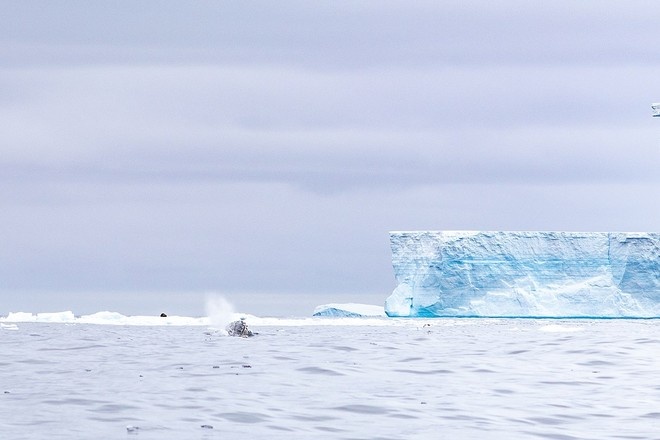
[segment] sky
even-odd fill
[[[660,231],[660,118],[651,118],[650,103],[660,101],[660,51],[657,44],[660,2],[654,1],[334,1],[115,1],[0,1],[0,314],[71,310],[80,315],[108,309],[126,314],[204,315],[205,297],[223,295],[240,311],[259,315],[308,316],[316,305],[332,302],[382,304],[395,286],[388,236],[390,230],[511,230]]]

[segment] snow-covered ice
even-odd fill
[[[386,302],[385,310],[389,316],[405,316],[576,317],[660,317],[660,233],[554,232],[532,232],[420,231],[420,232],[391,232],[392,261],[398,285]]]
[[[329,304],[321,305],[316,307],[313,312],[313,316],[342,317],[365,317],[386,316],[384,310],[383,306],[353,303],[331,303]]]
[[[127,316],[117,312],[103,311],[88,315],[77,316],[71,311],[63,311],[61,312],[42,312],[38,313],[22,312],[11,312],[5,317],[0,317],[0,322],[11,323],[23,323],[27,322],[36,323],[57,323],[80,324],[119,325],[144,326],[150,326],[171,325],[175,326],[188,325],[209,325],[210,321],[208,317],[196,317],[174,316],[161,317],[157,316]],[[231,316],[237,319],[244,315],[234,314]]]
[[[326,319],[322,316],[281,318],[277,317],[259,317],[246,313],[233,312],[228,314],[223,314],[220,320],[218,316],[202,317],[193,317],[169,315],[165,317],[151,316],[127,316],[117,312],[103,311],[88,315],[76,316],[72,311],[40,313],[20,312],[10,312],[6,317],[0,316],[0,324],[4,326],[11,326],[22,323],[51,323],[74,324],[88,324],[118,326],[203,326],[222,330],[228,322],[244,319],[251,325],[270,326],[379,326],[404,325],[404,321],[399,321],[388,318],[382,313],[378,315],[367,315],[373,311],[384,310],[378,306],[361,305],[360,310],[366,314],[360,320],[347,316],[339,316],[332,319]]]

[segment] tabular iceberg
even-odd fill
[[[313,312],[313,316],[320,317],[372,317],[385,316],[384,310],[383,306],[371,305],[365,304],[347,303],[343,304],[331,303],[332,304],[318,305]]]
[[[398,285],[385,304],[385,312],[392,317],[552,317],[641,318],[660,317],[660,233],[594,232],[418,231],[420,232],[390,232],[393,266]]]

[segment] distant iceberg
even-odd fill
[[[332,303],[334,304],[327,304],[316,307],[312,316],[337,317],[367,317],[386,316],[383,306],[351,303],[339,304]]]
[[[158,316],[126,316],[116,312],[104,311],[99,312],[89,315],[77,316],[71,311],[65,311],[61,312],[38,313],[20,312],[10,312],[7,317],[0,317],[0,322],[5,323],[52,323],[75,324],[119,325],[150,326],[158,326],[162,325],[177,326],[204,325],[209,325],[209,319],[205,317],[195,317],[171,316],[163,318]]]
[[[389,317],[571,317],[614,318],[620,317],[641,318],[660,317],[660,233],[554,232],[533,232],[422,231],[418,232],[390,232],[394,272],[398,285],[386,302],[385,310]]]

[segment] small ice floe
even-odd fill
[[[8,324],[0,323],[0,328],[4,330],[17,330],[19,329],[17,325],[15,324]]]
[[[127,433],[137,433],[139,430],[140,429],[139,426],[130,425],[126,426]]]
[[[313,312],[313,316],[318,317],[349,317],[353,318],[362,317],[385,317],[384,307],[375,305],[352,303],[346,303],[342,304],[334,303],[329,304],[320,305],[315,308]]]
[[[26,312],[10,312],[4,320],[6,322],[27,322],[50,323],[73,323],[76,319],[72,311],[65,311],[63,312],[58,312],[38,313],[34,314]]]
[[[243,337],[245,338],[250,337],[256,334],[250,331],[247,325],[243,319],[239,319],[241,320],[234,321],[228,324],[225,328],[229,336]]]

